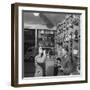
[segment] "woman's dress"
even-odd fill
[[[37,59],[41,58],[40,59],[42,58],[37,55],[35,58],[35,77],[45,76],[45,62],[41,63],[37,62]]]

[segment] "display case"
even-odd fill
[[[38,29],[38,33],[37,36],[38,34],[37,39],[37,44],[39,48],[40,46],[44,49],[46,49],[46,53],[50,53],[48,54],[53,55],[55,52],[55,36],[56,30],[51,30],[45,29],[41,30],[43,29]]]

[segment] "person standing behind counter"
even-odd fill
[[[42,47],[39,47],[38,55],[35,57],[35,77],[41,76],[45,76],[45,67],[46,55],[46,50],[43,50]]]
[[[54,76],[55,76],[59,75],[57,76],[62,75],[70,75],[72,71],[72,65],[69,54],[68,55],[68,51],[67,48],[63,48],[61,45],[57,44],[57,53],[56,60],[54,61],[56,61],[54,69]]]
[[[63,50],[63,55],[60,61],[59,59],[57,60],[61,62],[60,63],[61,67],[57,69],[60,69],[58,71],[58,75],[60,75],[62,71],[62,75],[70,75],[72,72],[72,64],[70,58],[70,56],[68,54],[68,50],[66,48],[63,48],[62,52]]]

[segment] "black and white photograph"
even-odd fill
[[[31,86],[40,85],[51,85],[58,84],[79,83],[86,83],[87,81],[87,7],[64,6],[52,5],[31,4],[25,4],[17,3],[13,5],[12,6],[12,64],[12,75],[12,85],[17,87],[18,86],[26,86],[33,85]]]
[[[78,14],[70,13],[71,14],[65,13],[57,13],[43,12],[39,12],[23,11],[23,21],[24,29],[23,27],[24,39],[24,69],[24,77],[39,77],[52,76],[56,76],[73,75],[80,75],[80,16],[82,15]]]

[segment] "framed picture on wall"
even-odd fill
[[[60,84],[81,83],[87,83],[88,79],[87,74],[87,46],[88,35],[87,30],[87,14],[88,10],[87,7],[75,6],[50,5],[36,4],[19,3],[15,3],[11,5],[11,85],[15,87],[28,86],[52,85]]]

